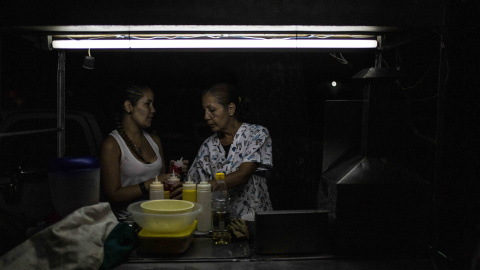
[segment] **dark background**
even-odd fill
[[[57,52],[39,49],[36,37],[15,34],[10,26],[23,25],[113,24],[264,24],[363,25],[398,26],[407,31],[387,36],[391,48],[384,52],[385,66],[400,67],[406,76],[398,80],[394,95],[401,108],[406,126],[400,131],[403,135],[392,156],[434,185],[433,205],[432,246],[446,254],[447,261],[469,261],[478,243],[480,228],[478,116],[479,104],[478,54],[476,44],[479,40],[479,28],[473,12],[478,9],[476,1],[344,1],[211,1],[161,1],[144,1],[141,6],[117,1],[115,5],[104,3],[51,3],[33,4],[26,1],[2,1],[0,8],[3,30],[1,38],[1,110],[55,109]],[[152,128],[163,140],[167,160],[182,157],[192,160],[200,144],[211,133],[203,124],[199,93],[214,82],[227,80],[236,84],[250,101],[253,113],[251,122],[265,125],[270,131],[274,145],[274,168],[268,184],[275,209],[300,209],[315,208],[317,186],[321,175],[323,147],[324,101],[361,99],[361,83],[350,78],[361,70],[374,65],[375,55],[373,51],[341,52],[350,65],[342,64],[327,52],[118,52],[93,50],[92,54],[96,59],[94,71],[81,68],[85,52],[66,52],[66,108],[91,112],[95,115],[105,136],[111,129],[110,113],[116,84],[124,78],[142,79],[156,91],[156,117]],[[342,86],[333,90],[328,84],[334,79]]]

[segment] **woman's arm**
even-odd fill
[[[246,183],[250,178],[256,170],[258,168],[258,164],[254,162],[244,162],[240,165],[238,170],[229,174],[225,175],[225,182],[227,186],[228,189],[233,188],[239,185]],[[212,186],[212,188],[215,183],[215,180],[210,180],[209,182]]]
[[[140,198],[143,194],[138,185],[134,185],[125,187],[121,187],[120,174],[120,164],[121,150],[116,141],[113,137],[109,136],[102,142],[100,153],[101,173],[101,181],[102,187],[109,201],[114,202],[125,202]]]

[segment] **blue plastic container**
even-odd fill
[[[48,170],[48,175],[49,183],[53,205],[57,213],[64,217],[76,210],[82,207],[97,204],[99,203],[100,189],[100,163],[97,157],[65,157],[55,159],[50,162]]]

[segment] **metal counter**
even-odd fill
[[[277,211],[275,215],[257,215],[257,227],[248,222],[250,239],[239,242],[233,242],[227,245],[214,245],[210,235],[200,234],[196,232],[188,248],[182,254],[144,254],[141,249],[134,250],[126,261],[114,269],[253,269],[348,269],[352,270],[361,269],[414,269],[420,269],[424,270],[435,269],[429,256],[424,253],[420,255],[401,255],[397,252],[381,254],[375,251],[369,252],[360,249],[346,256],[334,253],[327,236],[330,232],[327,212],[323,211]],[[324,242],[319,246],[312,246],[308,249],[302,248],[295,248],[302,244],[309,245],[315,242]],[[291,230],[299,226],[303,230]],[[269,247],[268,251],[264,248],[267,243]]]
[[[336,256],[330,254],[264,255],[256,254],[251,244],[246,241],[228,244],[229,245],[214,245],[210,237],[195,236],[192,241],[188,249],[183,254],[167,255],[146,255],[133,251],[128,259],[122,264],[114,268],[118,270],[131,269],[246,269],[263,269],[267,270],[290,269],[324,269],[328,270],[345,269],[355,270],[372,269],[378,269],[401,270],[405,269],[416,270],[425,270],[436,269],[430,259],[419,257],[414,258],[410,257],[358,258],[351,258]]]
[[[161,269],[174,270],[172,269],[195,270],[230,269],[234,270],[238,269],[242,270],[246,269],[265,270],[278,270],[282,269],[295,270],[315,269],[328,270],[348,269],[349,270],[364,270],[368,269],[383,270],[436,270],[428,260],[408,260],[404,259],[392,260],[319,260],[269,261],[245,261],[241,260],[234,262],[187,262],[181,263],[165,262],[133,263],[123,264],[113,269],[116,270]]]
[[[174,261],[178,262],[191,261],[206,261],[235,260],[252,257],[248,241],[233,243],[226,245],[214,245],[211,237],[203,237],[195,236],[187,250],[183,253],[179,254],[143,254],[138,250],[134,250],[126,262],[139,262]]]

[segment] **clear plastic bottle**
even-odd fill
[[[153,181],[150,185],[150,200],[157,200],[164,199],[164,188],[162,182],[158,181],[158,176],[156,176],[155,181]]]
[[[211,210],[212,198],[211,185],[206,181],[201,181],[197,186],[197,202],[202,205],[203,209],[197,217],[197,231],[202,232],[207,232],[211,231],[212,227],[212,214]]]
[[[192,202],[197,202],[197,195],[196,184],[192,181],[190,177],[189,176],[187,181],[183,183],[182,198],[184,200],[186,200]]]
[[[212,228],[213,232],[212,237],[214,244],[229,244],[231,240],[231,235],[227,230],[227,226],[230,222],[230,200],[228,190],[224,181],[225,175],[224,173],[216,173],[216,179],[215,184],[212,191]]]
[[[166,184],[164,188],[164,198],[166,199],[170,199],[170,192],[175,184],[179,182],[180,180],[175,174],[174,170],[168,179],[167,178]]]

